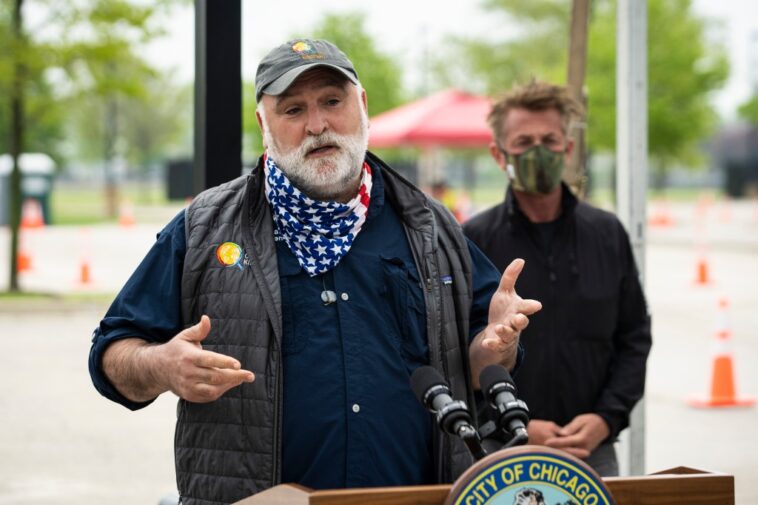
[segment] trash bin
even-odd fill
[[[192,159],[173,159],[166,162],[166,180],[167,198],[172,201],[177,200],[185,200],[194,196],[193,185],[193,163]]]
[[[52,190],[52,184],[55,168],[55,163],[49,155],[41,153],[25,153],[20,156],[19,161],[21,176],[21,183],[22,201],[31,198],[38,201],[42,210],[44,220],[47,225],[51,222],[50,197]],[[8,225],[10,221],[10,178],[12,170],[12,159],[9,154],[0,155],[0,225]]]

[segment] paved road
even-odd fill
[[[21,305],[0,301],[0,367],[4,376],[0,388],[0,504],[113,505],[157,504],[159,498],[175,489],[172,456],[174,399],[167,396],[148,408],[133,414],[100,398],[90,384],[86,368],[89,335],[105,310],[105,306]],[[729,296],[733,351],[738,392],[758,396],[758,264],[758,211],[749,201],[728,207],[710,207],[703,224],[696,226],[697,210],[692,206],[673,206],[670,211],[676,225],[666,228],[650,228],[646,260],[646,286],[654,324],[654,346],[649,362],[647,389],[647,472],[651,472],[681,465],[733,474],[736,478],[737,504],[758,504],[758,409],[694,410],[685,404],[687,398],[708,393],[717,302],[721,296]],[[139,225],[132,228],[92,227],[86,233],[75,228],[46,228],[27,237],[35,268],[21,278],[25,288],[54,292],[117,292],[154,238],[161,225]],[[694,285],[696,259],[700,249],[706,252],[713,283],[708,286]],[[84,287],[78,281],[80,258],[84,249],[89,254],[94,282]],[[7,265],[7,230],[0,230],[0,265]],[[0,273],[0,287],[8,281],[4,271]]]

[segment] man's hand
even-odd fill
[[[541,309],[541,303],[535,300],[523,299],[516,293],[515,288],[516,281],[524,266],[524,259],[515,259],[506,268],[501,278],[500,283],[490,302],[488,325],[473,341],[470,347],[469,353],[472,366],[472,378],[475,388],[479,387],[478,378],[479,372],[488,365],[495,364],[501,364],[510,370],[514,367],[516,359],[520,332],[527,327],[529,322],[528,317]]]
[[[184,399],[193,402],[209,402],[217,399],[228,390],[244,382],[254,382],[253,372],[241,369],[240,363],[234,358],[221,354],[203,350],[201,343],[209,333],[211,328],[210,319],[203,314],[199,323],[182,331],[166,343],[158,345],[136,338],[125,339],[114,342],[105,351],[102,366],[107,377],[120,393],[132,401],[139,402],[148,401],[169,390]]]
[[[208,316],[203,315],[199,323],[182,331],[169,341],[155,348],[156,355],[159,365],[155,371],[157,382],[164,385],[178,396],[192,402],[208,402],[216,400],[228,390],[245,382],[253,382],[254,376],[252,372],[241,369],[241,364],[234,358],[221,354],[203,350],[201,343],[210,332],[211,324]]]
[[[544,443],[544,445],[564,450],[579,458],[586,459],[599,444],[609,436],[610,430],[608,426],[601,416],[593,413],[587,413],[576,416],[569,424],[559,429],[556,437],[549,438]],[[531,422],[529,426],[531,429]]]
[[[551,421],[535,419],[531,419],[528,424],[527,428],[529,440],[528,439],[529,444],[536,445],[545,445],[546,441],[555,437],[559,436],[560,426]]]

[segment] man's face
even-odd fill
[[[518,155],[530,148],[539,144],[555,152],[566,152],[567,158],[572,146],[563,131],[560,113],[557,109],[549,109],[538,111],[533,111],[521,108],[517,108],[509,111],[504,119],[504,138],[499,138],[500,145],[509,155]],[[508,162],[507,161],[495,142],[490,145],[490,152],[504,170]]]
[[[357,87],[335,71],[319,68],[303,73],[281,96],[262,95],[260,104],[263,108],[265,118],[258,113],[257,117],[264,135],[264,143],[268,153],[295,186],[313,199],[348,201],[355,193],[368,142],[368,120],[366,109],[365,93],[359,93]]]

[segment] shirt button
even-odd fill
[[[347,301],[349,298],[349,297],[348,293],[344,292],[341,294],[341,298],[343,301]]]
[[[353,404],[352,407],[352,411],[355,413],[359,413],[360,411],[360,406],[357,404]]]

